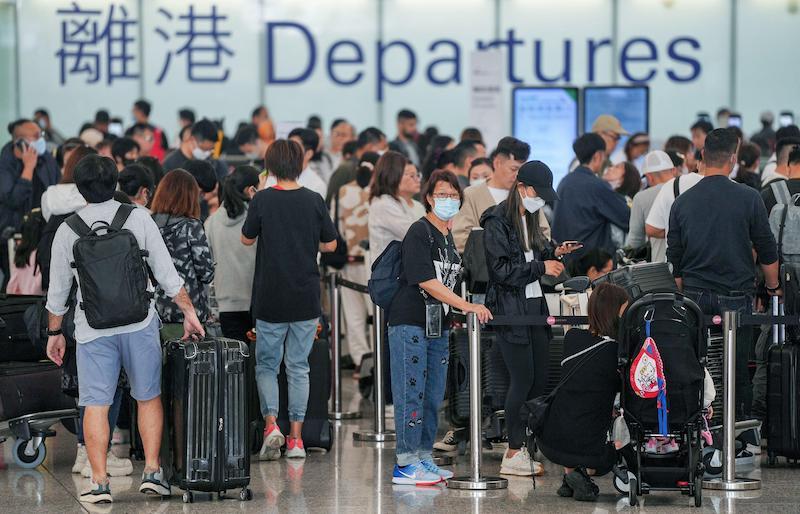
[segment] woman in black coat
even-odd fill
[[[608,434],[613,422],[613,402],[621,384],[617,366],[617,344],[614,338],[618,332],[619,319],[627,306],[629,298],[625,290],[615,285],[604,283],[594,289],[588,304],[589,330],[573,329],[566,334],[563,349],[562,376],[568,378],[559,388],[551,404],[540,435],[537,439],[538,447],[549,460],[564,467],[565,473],[562,485],[557,492],[559,496],[572,497],[579,501],[594,501],[597,497],[597,487],[591,479],[591,475],[603,475],[610,471],[616,459],[614,445],[608,441]]]
[[[547,315],[548,311],[539,280],[544,275],[559,276],[565,268],[557,259],[581,246],[565,245],[556,247],[544,236],[538,222],[537,211],[547,203],[556,200],[557,196],[552,187],[552,173],[546,165],[539,161],[529,161],[519,169],[517,186],[512,188],[506,201],[484,213],[480,224],[485,229],[484,240],[489,278],[486,305],[494,314],[514,316],[535,315]],[[547,375],[548,349],[551,335],[546,327],[509,326],[497,328],[497,342],[510,375],[510,384],[505,403],[509,448],[503,458],[500,474],[527,476],[531,474],[530,456],[522,446],[525,439],[525,424],[519,413],[522,403],[543,393]],[[535,474],[541,474],[541,464],[535,462]]]

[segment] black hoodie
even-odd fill
[[[555,260],[554,248],[551,243],[542,251],[534,249],[533,261],[527,263],[521,240],[506,215],[506,200],[487,210],[481,217],[480,224],[484,229],[484,240],[489,278],[486,301],[486,306],[493,314],[515,316],[548,314],[546,302],[542,302],[542,312],[528,312],[525,291],[527,284],[537,281],[545,274],[544,260]],[[508,342],[520,344],[530,344],[529,329],[524,326],[498,327],[498,332]]]

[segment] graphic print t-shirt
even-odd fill
[[[454,292],[461,276],[461,259],[457,251],[451,233],[445,236],[424,217],[412,225],[402,243],[402,263],[400,279],[401,286],[390,308],[388,325],[411,325],[425,328],[425,303],[440,303],[421,290],[419,284],[432,279],[438,280]],[[450,306],[443,305],[445,316],[443,323],[443,329],[449,322]]]

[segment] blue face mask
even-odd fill
[[[31,145],[36,151],[39,156],[43,155],[46,151],[47,146],[46,145],[46,140],[42,137],[40,137],[40,138],[33,142]]]
[[[444,221],[448,221],[454,217],[458,212],[460,207],[460,203],[458,199],[445,198],[437,199],[434,199],[433,213],[439,218]]]

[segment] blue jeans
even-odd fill
[[[426,338],[424,328],[410,325],[389,326],[389,344],[392,357],[390,371],[395,408],[396,448],[397,465],[404,466],[415,463],[432,457],[432,450],[438,426],[438,409],[444,397],[449,357],[449,332],[445,330],[440,338]]]
[[[260,408],[263,416],[278,416],[279,396],[277,378],[281,361],[284,361],[288,384],[288,405],[290,422],[303,422],[307,408],[309,392],[309,369],[308,359],[316,334],[318,318],[312,320],[284,323],[271,323],[260,320],[256,320],[256,378],[260,401]]]
[[[117,387],[112,404],[111,405],[108,412],[108,416],[110,431],[112,435],[118,419],[121,407],[122,395],[123,391],[121,387]],[[77,425],[77,440],[78,444],[85,445],[83,430],[83,422],[85,409],[82,405],[79,409],[79,419]]]

